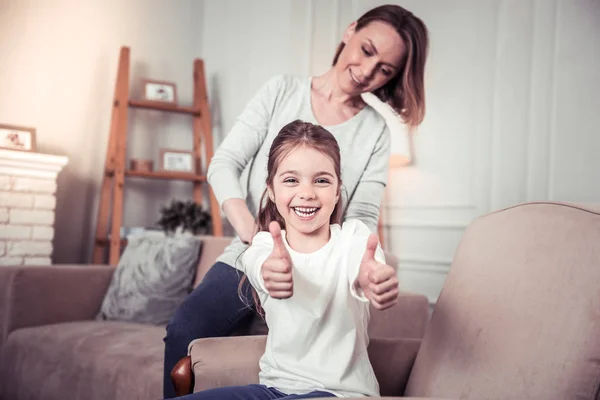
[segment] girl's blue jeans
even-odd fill
[[[236,386],[217,388],[195,393],[180,397],[177,397],[177,400],[260,400],[283,399],[289,400],[294,399],[303,399],[327,397],[335,397],[333,394],[321,391],[315,391],[301,395],[288,395],[273,388],[269,388],[263,385],[252,384],[245,386]]]
[[[206,274],[202,281],[177,309],[166,328],[164,360],[163,394],[164,398],[171,398],[176,396],[170,377],[170,372],[178,361],[186,356],[189,343],[195,339],[210,337],[221,337],[228,336],[244,323],[249,323],[255,311],[249,283],[245,280],[241,295],[245,296],[245,303],[240,298],[238,292],[239,283],[243,275],[240,271],[225,263],[217,262]]]

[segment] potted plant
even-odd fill
[[[182,233],[187,232],[193,235],[206,235],[212,233],[212,219],[210,213],[205,210],[193,200],[183,201],[174,199],[168,207],[162,207],[160,213],[160,218],[157,223],[167,235],[172,235],[179,232]]]

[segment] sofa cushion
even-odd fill
[[[167,324],[173,314],[192,289],[192,283],[197,268],[199,255],[202,241],[199,237],[186,234],[166,235],[162,232],[150,231],[128,236],[128,243],[112,277],[111,283],[104,298],[98,318],[106,320],[116,320],[160,325]]]
[[[0,372],[5,384],[0,390],[0,399],[29,400],[103,400],[110,399],[149,400],[162,398],[163,339],[165,331],[164,327],[121,322],[81,321],[18,329],[9,335],[4,350],[4,359]]]

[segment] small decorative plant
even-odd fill
[[[210,213],[202,209],[202,207],[192,200],[184,201],[174,199],[168,207],[162,207],[160,213],[161,217],[157,223],[164,231],[167,234],[173,234],[179,232],[188,232],[194,235],[210,234],[212,230],[212,219]]]

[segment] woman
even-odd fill
[[[410,12],[397,5],[385,5],[370,10],[347,28],[334,57],[332,67],[321,76],[307,77],[279,75],[266,82],[246,107],[215,154],[208,170],[208,180],[226,216],[238,235],[208,272],[201,283],[175,313],[168,326],[165,339],[164,398],[175,397],[169,373],[176,363],[186,355],[188,343],[197,338],[227,336],[254,316],[252,301],[238,297],[238,285],[242,276],[236,261],[253,236],[260,197],[265,189],[267,155],[273,139],[284,125],[297,119],[324,126],[334,135],[340,147],[345,198],[344,219],[359,219],[376,233],[380,205],[387,178],[390,149],[390,134],[384,119],[362,99],[361,94],[370,92],[391,106],[412,130],[422,122],[425,112],[424,71],[428,47],[428,32],[422,21]],[[243,171],[248,168],[248,178],[244,188],[239,181]],[[249,285],[245,286],[244,293],[249,293]]]

